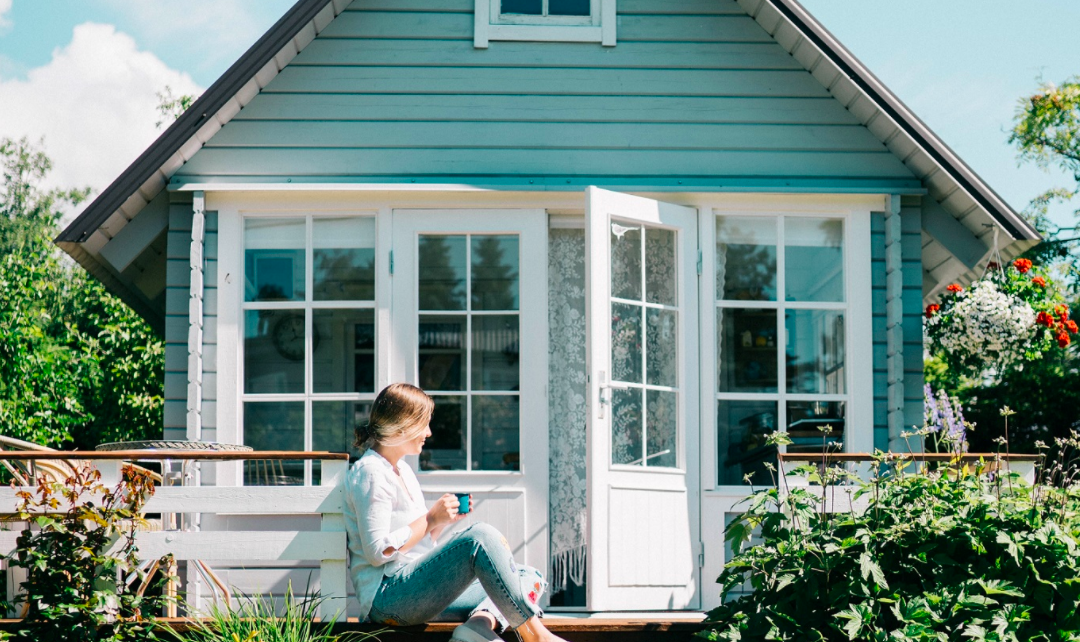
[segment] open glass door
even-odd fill
[[[588,607],[591,611],[693,609],[699,606],[699,466],[696,448],[698,437],[696,261],[697,210],[590,187],[587,191],[586,236],[588,343],[590,398],[588,429],[588,492],[589,514]]]

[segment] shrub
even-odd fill
[[[1040,482],[1032,487],[1010,471],[1001,458],[970,464],[956,460],[935,470],[913,471],[911,461],[878,454],[868,481],[826,466],[808,466],[799,471],[813,482],[840,484],[823,491],[821,487],[771,488],[753,494],[746,512],[728,528],[726,536],[738,551],[719,578],[725,603],[710,613],[702,637],[714,640],[878,640],[882,641],[1039,640],[1080,640],[1080,491],[1074,481],[1075,466],[1058,465],[1041,473]],[[1075,455],[1078,442],[1076,435],[1057,446]],[[763,543],[745,548],[753,532],[758,532]],[[754,593],[732,599],[747,582]],[[840,512],[828,512],[830,501]],[[848,511],[862,502],[866,508]]]

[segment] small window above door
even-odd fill
[[[487,48],[490,40],[519,41],[586,42],[601,43],[605,46],[615,46],[616,0],[475,0],[475,23],[474,44],[475,48]]]

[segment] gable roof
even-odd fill
[[[938,234],[924,234],[924,291],[931,292],[952,280],[970,278],[983,256],[987,236],[996,227],[1009,237],[1002,254],[1011,257],[1039,240],[1038,234],[795,0],[737,0],[740,6],[897,156],[921,180],[939,207]],[[281,70],[345,9],[351,0],[300,0],[56,238],[56,243],[157,327],[163,326],[164,310],[152,295],[122,276],[99,252],[164,190],[171,176],[268,84]],[[966,231],[970,238],[967,248],[952,240]]]

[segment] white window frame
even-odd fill
[[[591,0],[591,16],[546,16],[502,15],[501,10],[501,0],[475,0],[474,48],[487,48],[490,41],[539,41],[562,42],[591,42],[600,43],[604,46],[616,46],[616,0]]]

